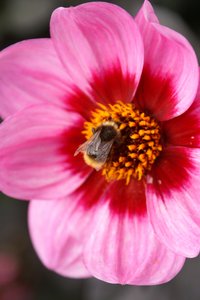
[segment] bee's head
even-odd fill
[[[101,140],[101,141],[108,142],[114,139],[116,138],[114,137],[116,137],[118,133],[117,134],[116,128],[111,125],[103,125],[101,128],[100,136]]]

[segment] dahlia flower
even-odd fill
[[[145,1],[135,18],[116,5],[100,2],[91,2],[75,7],[56,9],[52,15],[50,25],[51,38],[23,41],[7,48],[0,55],[0,84],[1,98],[0,111],[4,120],[0,128],[0,187],[3,192],[15,198],[31,200],[29,208],[28,219],[31,238],[36,251],[44,264],[50,269],[65,276],[78,278],[92,276],[111,283],[146,285],[162,283],[171,280],[182,268],[186,257],[198,256],[200,244],[200,212],[199,197],[200,175],[200,107],[199,68],[193,49],[185,38],[176,32],[160,24],[149,1]]]

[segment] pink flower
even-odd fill
[[[182,267],[186,257],[193,257],[199,254],[200,226],[200,207],[199,203],[200,181],[200,104],[199,71],[196,57],[189,43],[179,34],[170,29],[160,25],[149,2],[145,1],[135,19],[122,9],[114,5],[101,2],[88,3],[72,8],[59,8],[54,11],[50,22],[51,38],[25,41],[10,47],[1,52],[0,59],[1,72],[0,77],[1,102],[0,111],[5,119],[0,129],[0,187],[3,192],[14,197],[24,199],[32,199],[29,209],[29,222],[31,238],[39,256],[47,267],[65,276],[74,277],[84,277],[93,276],[111,283],[122,283],[144,285],[156,284],[168,281],[176,275]],[[97,171],[91,167],[88,158],[88,145],[93,145],[98,142],[97,153],[101,170]],[[116,136],[103,144],[102,129],[109,125]],[[74,152],[78,149],[84,152],[85,162],[81,153],[74,157]],[[106,152],[100,149],[103,145],[107,147]],[[104,157],[104,161],[99,158],[101,153]],[[86,144],[80,147],[87,140]]]

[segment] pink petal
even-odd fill
[[[82,260],[82,246],[81,233],[77,232],[77,228],[82,230],[84,226],[82,217],[81,222],[81,226],[78,225],[78,220],[79,222],[81,212],[77,206],[77,201],[73,201],[71,199],[63,199],[48,201],[43,200],[31,201],[29,209],[29,228],[31,236],[35,249],[45,266],[64,276],[79,278],[84,277],[90,277],[89,273],[84,266]],[[77,225],[75,227],[72,227],[71,220],[75,214]]]
[[[0,53],[0,66],[1,70],[0,77],[0,86],[1,94],[0,113],[3,118],[30,105],[42,103],[51,103],[64,108],[78,112],[86,118],[90,115],[90,111],[94,109],[94,104],[92,100],[87,97],[71,79],[59,59],[52,43],[51,39],[35,39],[21,42],[7,48]]]
[[[150,218],[155,232],[160,241],[166,245],[171,250],[181,255],[188,257],[193,257],[198,255],[200,247],[199,241],[200,239],[200,203],[199,199],[200,185],[200,167],[199,165],[200,149],[191,149],[183,147],[167,147],[148,180],[146,198],[147,196],[147,205]]]
[[[143,46],[138,29],[132,17],[125,11],[119,7],[112,4],[100,2],[91,2],[76,7],[64,8],[59,8],[55,10],[52,16],[50,25],[52,38],[59,55],[68,73],[79,88],[96,101],[105,102],[112,102],[118,100],[127,101],[131,101],[139,81],[143,65]]]
[[[29,107],[17,113],[3,122],[0,127],[0,188],[4,193],[17,198],[30,199],[39,197],[46,199],[64,196],[70,193],[78,187],[87,177],[92,170],[85,165],[81,156],[75,158],[74,153],[77,148],[83,141],[80,133],[82,126],[83,119],[77,114],[70,112],[70,113],[54,106],[45,104]]]
[[[136,95],[136,100],[142,108],[149,110],[159,121],[167,120],[179,115],[188,109],[192,103],[196,94],[199,80],[198,62],[194,52],[191,46],[185,38],[176,32],[159,24],[152,7],[150,3],[146,0],[144,4],[135,19],[139,27],[141,33],[143,37],[145,53],[144,64],[144,68],[137,94]]]
[[[176,275],[182,267],[185,259],[182,257],[174,254],[157,240],[151,226],[146,213],[136,210],[131,215],[129,208],[125,213],[125,210],[113,211],[111,203],[122,201],[121,207],[124,204],[127,208],[131,206],[130,203],[136,204],[139,206],[145,202],[144,188],[141,182],[132,183],[131,187],[123,186],[118,182],[113,185],[109,194],[105,197],[104,202],[99,204],[93,216],[90,234],[88,234],[88,240],[84,249],[84,259],[87,268],[92,275],[102,280],[112,283],[130,284],[145,285],[156,284],[168,281]]]
[[[5,117],[30,105],[45,102],[55,103],[57,105],[62,107],[65,106],[66,98],[70,89],[67,79],[67,75],[61,63],[58,58],[53,46],[51,39],[36,39],[21,42],[7,48],[0,53],[0,66],[1,70],[0,77],[0,85],[1,95],[0,110],[1,116]]]
[[[165,134],[166,142],[170,144],[191,147],[200,147],[200,84],[198,90],[195,100],[189,109],[183,114],[176,118],[175,118],[163,123],[163,129]]]
[[[84,184],[76,191],[63,199],[48,201],[36,200],[38,201],[32,201],[29,208],[29,227],[32,241],[34,245],[35,249],[43,263],[49,268],[64,276],[75,277],[83,277],[90,276],[90,273],[84,268],[83,261],[82,252],[85,239],[88,237],[88,229],[92,228],[91,219],[93,213],[93,209],[86,209],[84,202],[87,198],[90,198],[90,203],[97,203],[103,192],[103,182],[99,177],[98,173],[95,173],[88,178],[88,183]],[[96,181],[95,188],[92,187]]]

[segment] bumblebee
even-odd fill
[[[112,121],[105,121],[107,122],[103,122],[100,126],[95,129],[93,129],[93,134],[91,138],[84,143],[79,146],[74,155],[76,156],[78,153],[82,152],[83,154],[84,159],[87,164],[97,170],[97,171],[101,169],[108,159],[110,155],[112,147],[113,147],[114,143],[118,143],[120,138],[120,133],[118,129],[118,127],[116,123]]]

